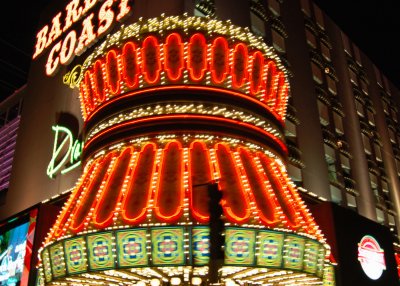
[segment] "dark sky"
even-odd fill
[[[385,73],[389,80],[393,82],[400,90],[400,52],[398,43],[400,38],[400,0],[314,0],[348,36],[353,42],[357,44],[362,51]]]
[[[400,37],[400,16],[398,6],[399,0],[314,0],[318,5],[329,15],[372,60],[379,67],[384,71],[388,78],[400,88],[400,51],[397,43]],[[40,11],[51,0],[24,0],[20,1],[13,0],[3,3],[0,21],[0,101],[10,95],[25,83],[31,58]],[[299,1],[297,0],[283,0],[287,1]]]
[[[36,32],[41,10],[51,0],[7,0],[2,2],[0,21],[0,102],[5,98],[10,95],[26,83]]]

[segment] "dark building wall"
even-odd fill
[[[290,80],[291,88],[291,95],[293,99],[293,104],[297,111],[296,115],[301,122],[297,129],[298,145],[302,153],[301,158],[306,167],[302,170],[303,182],[303,186],[310,191],[330,201],[329,184],[327,176],[328,172],[327,166],[324,157],[323,140],[317,106],[317,97],[312,76],[309,52],[306,41],[303,15],[298,1],[284,1],[282,5],[282,12],[285,25],[289,36],[286,40],[287,57],[294,75]]]
[[[354,103],[354,97],[352,89],[352,85],[349,78],[348,67],[346,56],[342,42],[341,32],[338,28],[329,18],[325,17],[325,23],[327,23],[327,31],[333,43],[335,43],[332,52],[333,63],[339,79],[338,86],[338,96],[340,101],[342,102],[345,114],[344,123],[345,135],[349,144],[350,152],[353,157],[351,161],[353,179],[356,181],[356,189],[360,194],[357,199],[357,205],[359,213],[364,216],[373,220],[376,220],[375,203],[372,191],[370,185],[370,181],[368,173],[368,166],[361,136],[361,130]]]
[[[91,50],[77,58],[67,67],[62,67],[54,77],[46,77],[45,66],[49,50],[32,62],[28,83],[24,98],[24,110],[22,116],[10,188],[6,195],[2,199],[4,203],[0,210],[0,219],[10,216],[41,201],[61,193],[73,187],[80,173],[79,168],[65,175],[58,175],[52,180],[46,174],[46,170],[52,154],[54,137],[51,127],[57,123],[62,113],[68,113],[75,117],[81,130],[82,124],[77,90],[72,90],[62,83],[62,76],[75,65],[82,62]],[[331,200],[330,182],[324,147],[325,140],[320,120],[317,102],[318,98],[312,73],[310,51],[307,45],[305,30],[305,17],[301,9],[300,1],[278,1],[281,9],[279,19],[283,24],[288,36],[285,40],[286,51],[280,54],[290,63],[289,69],[294,76],[290,79],[292,103],[297,110],[297,114],[300,124],[297,128],[297,144],[305,167],[302,171],[302,180],[301,185],[321,198]],[[356,182],[355,188],[359,194],[357,198],[357,210],[360,214],[377,221],[376,200],[370,183],[368,162],[364,150],[361,134],[361,128],[354,101],[347,60],[343,47],[340,29],[329,18],[324,16],[325,30],[332,44],[331,54],[332,64],[338,77],[337,88],[337,101],[342,103],[345,116],[343,120],[345,135],[353,158],[351,162],[351,175]],[[380,104],[380,87],[377,86],[372,63],[364,56],[362,62],[368,72],[370,95],[376,109],[377,128],[382,138],[383,146],[382,151],[386,173],[392,189],[391,196],[396,212],[400,212],[400,200],[398,196],[400,187],[393,145],[388,138],[386,119]],[[132,15],[123,23],[127,25],[137,21],[140,17],[147,18],[165,15],[179,15],[186,12],[193,16],[195,4],[195,0],[138,0],[132,2]],[[214,6],[217,18],[225,20],[230,19],[234,24],[251,28],[250,9],[252,2],[245,0],[236,1],[214,0]],[[69,1],[60,1],[49,6],[42,16],[42,24],[50,24],[53,16],[64,8]],[[272,21],[265,23],[266,35],[265,39],[271,46],[273,41],[271,34]],[[391,86],[393,100],[398,106],[400,97],[398,90]],[[269,1],[260,1],[268,14]],[[341,190],[344,198],[347,190],[344,186]],[[80,20],[74,28],[79,30]],[[400,225],[398,216],[395,224]],[[347,205],[345,198],[341,203]],[[115,24],[114,30],[120,26]]]
[[[39,202],[61,193],[74,186],[77,177],[80,172],[79,168],[75,171],[61,176],[59,175],[54,179],[50,179],[46,174],[46,170],[52,156],[53,150],[54,133],[52,130],[52,126],[57,124],[58,117],[63,112],[70,113],[78,119],[80,118],[79,100],[76,92],[74,93],[66,86],[62,84],[62,77],[66,70],[65,68],[61,69],[55,77],[50,78],[45,75],[44,64],[45,66],[46,55],[44,55],[38,60],[33,62],[29,77],[27,90],[24,100],[24,106],[22,114],[13,167],[13,171],[8,192],[6,198],[6,205],[0,209],[0,217],[5,218],[11,215],[29,207]]]

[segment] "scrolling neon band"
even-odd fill
[[[74,139],[72,133],[68,128],[61,126],[52,126],[52,129],[55,133],[53,149],[52,157],[48,165],[47,170],[47,174],[50,178],[54,178],[54,177],[59,171],[63,174],[67,173],[75,168],[81,164],[80,158],[82,151],[83,143],[78,140]]]

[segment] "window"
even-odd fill
[[[364,107],[363,103],[361,102],[359,101],[361,100],[356,99],[355,101],[355,105],[357,113],[359,116],[363,117],[365,116]]]
[[[197,16],[202,17],[211,16],[211,15],[214,11],[210,11],[210,9],[206,8],[211,6],[213,10],[215,9],[214,1],[212,0],[195,0],[195,4],[194,15]]]
[[[375,121],[373,112],[371,110],[367,109],[367,113],[368,121],[370,125],[375,126]]]
[[[342,32],[341,34],[342,38],[342,42],[344,47],[344,51],[348,54],[350,55],[352,54],[351,51],[349,40],[347,36],[347,35]]]
[[[296,184],[296,185],[300,185],[302,181],[302,178],[301,169],[296,166],[292,165],[293,164],[288,164],[288,173],[290,177]]]
[[[350,161],[348,157],[343,154],[340,154],[340,156],[341,166],[345,174],[350,175]]]
[[[327,81],[328,89],[331,93],[335,95],[337,94],[337,90],[336,83],[330,76],[327,76]]]
[[[397,122],[397,118],[395,117],[397,117],[397,113],[395,109],[393,108],[390,109],[392,119],[396,122]]]
[[[321,43],[321,51],[324,58],[329,61],[331,60],[330,50],[328,46],[327,46],[323,43]]]
[[[312,61],[311,65],[313,76],[313,78],[317,83],[322,84],[323,80],[322,79],[322,72],[319,66],[317,65],[313,62]]]
[[[362,79],[361,78],[360,83],[362,91],[366,94],[368,94],[368,86],[366,82]]]
[[[358,79],[356,74],[355,71],[349,68],[349,73],[351,82],[356,85],[358,86]]]
[[[383,87],[383,84],[381,74],[379,69],[374,65],[373,66],[375,73],[376,78],[378,85],[381,85],[379,86]]]
[[[385,113],[389,115],[389,111],[388,104],[384,99],[382,102],[383,108]]]
[[[320,28],[324,29],[324,23],[323,14],[321,10],[318,6],[314,4],[313,6],[314,8],[314,12],[316,20],[317,23]]]
[[[340,135],[344,134],[343,123],[342,118],[338,113],[334,112],[333,113],[335,128],[336,133],[338,133]]]
[[[391,94],[389,87],[389,83],[386,77],[387,76],[383,76],[383,86],[385,90],[388,94]]]
[[[268,0],[268,6],[270,11],[277,16],[280,16],[280,2],[279,4],[278,0]]]
[[[353,194],[347,193],[346,194],[347,203],[348,207],[355,209],[357,208],[356,198]]]
[[[380,223],[384,223],[385,221],[383,209],[382,211],[380,208],[376,208],[377,218],[377,222]]]
[[[362,64],[361,59],[360,52],[359,48],[355,45],[353,44],[354,57],[355,57],[356,62],[360,65]]]
[[[388,219],[389,225],[394,226],[395,224],[395,220],[394,215],[393,215],[389,213],[388,215]]]
[[[300,2],[302,11],[308,16],[311,16],[311,12],[309,0],[301,0]]]
[[[202,17],[206,17],[207,16],[198,9],[199,8],[195,8],[194,11],[194,16]]]
[[[368,154],[371,154],[371,145],[369,136],[364,133],[361,133],[364,147],[364,151]]]
[[[285,41],[283,36],[276,31],[276,30],[273,29],[271,30],[272,34],[273,47],[279,52],[283,53],[286,51],[285,48]]]
[[[339,204],[341,204],[342,200],[342,194],[340,189],[333,185],[330,185],[330,190],[332,201],[333,202]]]
[[[308,29],[306,29],[305,32],[306,32],[306,36],[307,44],[309,44],[311,47],[316,48],[316,37],[313,32]]]
[[[383,192],[388,194],[389,192],[389,186],[387,182],[388,181],[382,180],[381,182],[382,190]]]
[[[378,143],[374,143],[374,147],[375,155],[377,161],[381,161],[382,163],[382,158],[381,149],[380,145]]]
[[[286,119],[285,124],[286,125],[285,132],[285,136],[288,137],[292,137],[290,138],[296,137],[296,124],[294,123],[290,120]]]
[[[375,196],[379,196],[378,189],[378,183],[377,176],[374,174],[370,172],[369,174],[370,180],[371,189],[372,189],[375,195]]]
[[[265,37],[266,33],[265,28],[265,24],[263,20],[258,16],[252,12],[250,12],[251,30],[256,34],[260,36]]]
[[[330,125],[329,124],[329,116],[328,109],[327,105],[323,102],[319,100],[317,101],[319,114],[320,119],[320,123],[324,126]]]
[[[392,143],[396,144],[396,138],[395,131],[391,128],[389,127],[388,129],[390,140]]]
[[[332,182],[336,182],[337,181],[336,162],[335,164],[336,160],[335,150],[330,146],[326,144],[324,144],[325,154],[325,158],[328,168],[328,176],[330,181]]]

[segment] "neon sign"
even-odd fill
[[[52,179],[61,169],[61,174],[67,173],[75,168],[81,164],[80,158],[82,151],[83,143],[78,140],[73,138],[72,132],[68,128],[61,126],[52,126],[52,129],[55,133],[52,157],[48,165],[47,170],[47,175]]]
[[[367,235],[363,237],[358,245],[358,259],[364,272],[370,279],[375,280],[379,279],[386,268],[386,264],[384,254],[384,250],[380,248],[379,244],[374,237]]]
[[[77,65],[70,71],[65,74],[63,78],[63,82],[64,84],[69,86],[72,89],[78,86],[83,78],[82,67],[81,65]]]
[[[130,13],[131,9],[128,3],[129,0],[106,0],[100,8],[96,20],[95,13],[89,13],[100,0],[72,0],[65,6],[65,13],[59,12],[52,20],[51,25],[46,25],[37,33],[36,38],[35,51],[33,57],[34,60],[52,45],[46,64],[46,75],[53,76],[61,65],[68,65],[73,59],[75,55],[80,55],[88,48],[95,43],[97,39],[105,35],[112,26],[116,20],[121,22]],[[81,32],[79,37],[74,29],[70,30],[66,36],[57,42],[56,41],[76,23],[83,18]],[[118,2],[118,8],[113,8],[115,2]],[[94,23],[98,23],[96,28]]]

